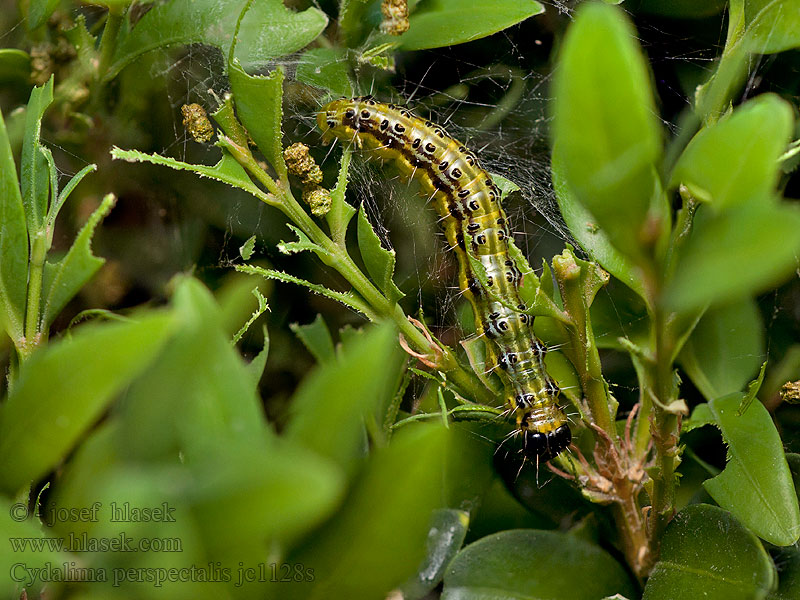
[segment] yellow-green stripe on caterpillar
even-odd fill
[[[571,435],[566,416],[558,402],[559,390],[544,368],[545,346],[534,336],[531,317],[524,312],[526,308],[518,293],[522,275],[509,254],[508,241],[510,236],[507,217],[500,203],[500,193],[489,175],[479,165],[475,155],[433,123],[417,118],[404,108],[378,102],[368,97],[335,100],[324,106],[317,116],[318,127],[327,135],[354,143],[371,157],[393,161],[403,175],[419,181],[422,194],[432,199],[441,217],[448,244],[456,253],[459,264],[459,287],[472,305],[479,332],[491,341],[485,345],[504,386],[504,400],[522,435],[525,455],[538,462],[548,461],[570,445]],[[479,261],[485,269],[485,277],[474,277],[469,258]]]

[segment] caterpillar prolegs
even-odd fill
[[[433,123],[419,119],[403,108],[380,103],[368,97],[336,100],[324,106],[317,116],[318,126],[325,133],[345,141],[355,142],[368,156],[393,161],[404,176],[419,180],[421,193],[432,199],[441,217],[447,241],[458,257],[460,289],[471,303],[479,331],[490,341],[486,346],[504,386],[504,400],[522,434],[525,455],[539,462],[549,460],[565,449],[571,441],[571,434],[565,414],[558,402],[559,390],[544,368],[545,347],[534,335],[531,317],[524,312],[526,308],[519,295],[521,274],[510,254],[508,220],[500,202],[500,192],[487,172],[480,167],[475,155]],[[485,277],[476,277],[470,261],[480,261],[485,271]]]

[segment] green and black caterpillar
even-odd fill
[[[404,108],[378,102],[368,97],[335,100],[323,107],[317,117],[318,125],[325,134],[354,143],[370,157],[393,161],[403,175],[418,180],[422,194],[432,199],[441,217],[447,241],[456,254],[459,262],[459,287],[472,305],[479,333],[487,338],[488,364],[493,364],[503,383],[506,407],[516,420],[526,456],[538,462],[548,461],[570,445],[571,435],[566,416],[558,401],[559,389],[544,368],[545,347],[534,335],[532,317],[525,313],[526,307],[519,296],[522,275],[509,253],[510,233],[508,219],[500,203],[500,192],[487,172],[481,168],[475,155],[433,123],[414,116]],[[483,264],[485,277],[476,277],[470,260]]]

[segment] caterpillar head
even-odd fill
[[[359,99],[350,99],[342,98],[325,104],[317,114],[317,126],[323,134],[323,140],[329,142],[336,138],[344,140],[352,140],[359,129]]]
[[[555,457],[568,447],[571,442],[571,432],[568,425],[564,424],[553,430],[546,433],[529,430],[524,431],[523,448],[523,453],[527,458],[536,463],[544,463]]]

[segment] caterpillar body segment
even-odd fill
[[[544,359],[546,348],[534,335],[531,317],[524,313],[525,308],[518,291],[522,275],[508,251],[510,235],[508,219],[500,202],[500,192],[486,171],[481,168],[475,155],[433,123],[415,117],[408,110],[364,97],[336,100],[324,106],[317,116],[318,125],[327,139],[332,137],[356,144],[369,157],[394,162],[403,176],[419,181],[421,194],[431,199],[440,215],[448,245],[456,254],[459,265],[459,287],[472,305],[479,332],[491,341],[486,344],[490,359],[504,386],[504,400],[522,435],[525,454],[538,462],[549,460],[565,449],[572,439],[566,416],[558,401],[559,390],[545,370]],[[469,258],[479,261],[485,271],[485,277],[475,277]]]

